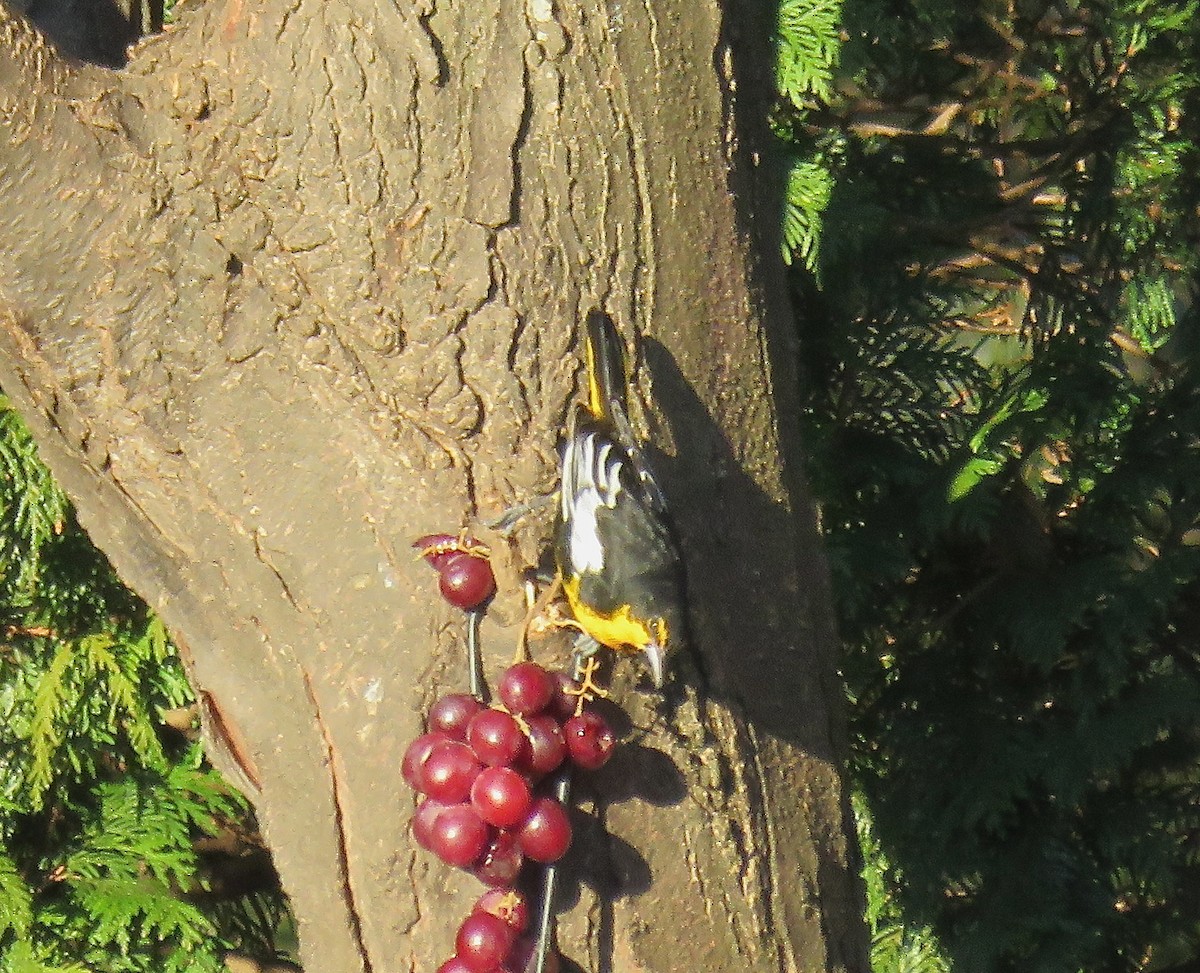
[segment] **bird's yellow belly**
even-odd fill
[[[638,651],[652,639],[651,633],[645,624],[632,617],[629,606],[623,606],[609,616],[601,613],[580,600],[579,584],[576,579],[564,580],[564,591],[575,619],[587,634],[609,648],[628,651]]]

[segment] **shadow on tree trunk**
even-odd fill
[[[10,0],[10,6],[26,15],[64,54],[79,60],[115,69],[123,67],[127,59],[127,48],[141,36],[161,30],[163,25],[163,6],[160,0]]]

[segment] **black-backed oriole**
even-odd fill
[[[687,625],[682,560],[670,526],[663,495],[647,463],[627,415],[628,378],[623,342],[609,316],[594,310],[587,320],[586,352],[588,383],[587,403],[573,407],[562,454],[560,507],[556,532],[556,562],[565,595],[577,623],[594,641],[614,649],[643,652],[656,686],[662,687],[667,654],[683,641]]]

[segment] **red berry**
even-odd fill
[[[555,717],[546,714],[527,718],[528,734],[528,744],[518,763],[519,768],[538,776],[542,776],[551,773],[560,766],[567,754],[566,744],[562,729]]]
[[[529,904],[525,895],[513,888],[491,888],[481,896],[475,905],[473,911],[487,912],[503,920],[517,933],[524,932],[528,926],[529,916]]]
[[[507,767],[487,767],[478,774],[471,789],[470,799],[472,805],[483,820],[498,827],[509,827],[520,823],[529,811],[532,800],[529,784],[519,773]]]
[[[472,786],[482,767],[471,748],[465,744],[449,740],[442,740],[433,747],[422,765],[421,778],[424,793],[443,802],[453,804],[467,800]]]
[[[555,685],[554,692],[548,709],[563,722],[574,715],[580,699],[579,692],[581,688],[580,683],[565,672],[558,671],[552,675]]]
[[[447,534],[433,534],[422,536],[412,543],[412,547],[422,552],[427,562],[440,571],[442,567],[448,558],[461,550],[460,542],[457,535]]]
[[[595,770],[607,763],[615,747],[615,739],[612,729],[603,717],[592,711],[586,711],[568,720],[563,728],[569,754],[573,763],[584,769]]]
[[[448,557],[440,566],[439,588],[443,597],[454,606],[468,611],[477,608],[496,592],[495,576],[487,559],[458,551]]]
[[[411,743],[406,750],[402,762],[401,770],[403,778],[415,790],[422,792],[424,788],[423,771],[424,765],[429,755],[437,744],[447,739],[444,735],[435,732],[423,734]]]
[[[478,860],[484,851],[489,839],[489,828],[469,805],[455,805],[442,811],[433,822],[429,837],[429,849],[446,863],[461,867],[468,867]]]
[[[467,725],[474,716],[484,708],[483,704],[468,694],[456,693],[442,697],[431,707],[428,717],[430,732],[439,732],[450,738],[461,741],[465,739]]]
[[[539,797],[534,800],[529,814],[517,832],[518,843],[526,857],[542,863],[552,863],[562,857],[570,846],[572,834],[570,822],[565,810],[560,803],[550,797]]]
[[[527,716],[542,712],[550,704],[556,687],[554,680],[546,670],[536,663],[529,661],[514,664],[504,674],[497,689],[500,698],[509,711]]]
[[[524,862],[524,857],[514,833],[502,829],[489,841],[473,871],[476,878],[486,885],[494,887],[511,887],[518,877]]]
[[[419,846],[431,851],[431,841],[433,825],[442,812],[454,806],[427,798],[418,806],[412,819],[411,825],[414,838]]]
[[[467,730],[467,740],[478,759],[491,766],[505,766],[513,764],[526,748],[526,739],[519,725],[511,715],[499,710],[488,709],[480,712],[471,720]]]
[[[456,956],[475,973],[489,973],[505,959],[515,940],[514,930],[506,921],[488,912],[474,912],[461,923],[456,938]]]
[[[457,956],[453,956],[439,967],[437,973],[473,973],[472,968],[465,963]]]

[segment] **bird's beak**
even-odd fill
[[[642,648],[656,689],[661,689],[664,684],[664,670],[663,649],[656,642],[650,642]]]

